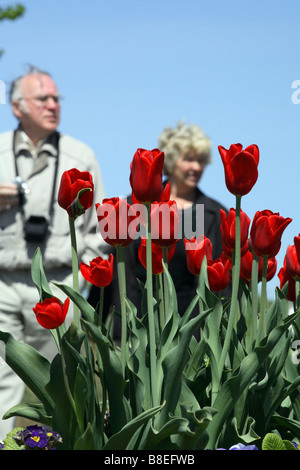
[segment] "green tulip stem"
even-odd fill
[[[146,203],[147,215],[147,227],[146,250],[146,272],[147,298],[148,320],[149,342],[150,364],[150,378],[151,382],[152,402],[152,406],[154,407],[158,405],[157,390],[156,351],[155,326],[154,312],[153,303],[153,292],[152,269],[152,246],[151,233],[150,210],[150,203]]]
[[[164,301],[163,284],[162,277],[162,273],[160,273],[155,275],[156,289],[156,298],[158,303],[159,311],[160,327],[160,331],[161,333],[165,325],[165,314]]]
[[[256,346],[258,346],[262,338],[266,336],[266,317],[267,295],[267,275],[268,261],[268,257],[264,255],[263,260],[262,279],[261,292],[260,313],[258,329],[258,333],[257,337]]]
[[[125,377],[126,358],[127,352],[126,353],[127,331],[127,325],[126,302],[126,279],[125,268],[124,249],[121,245],[117,245],[116,248],[117,261],[117,265],[119,284],[119,289],[121,309],[121,361],[123,373]]]
[[[163,278],[164,276],[164,301],[165,305],[164,308],[165,312],[165,316],[169,315],[168,314],[169,306],[169,292],[167,280],[167,277],[165,269],[168,269],[168,250],[167,246],[162,248],[163,252],[163,257],[164,265],[165,263]]]
[[[237,319],[238,305],[238,296],[240,273],[241,246],[240,233],[240,220],[241,200],[241,196],[236,195],[236,208],[235,231],[235,249],[233,255],[232,282],[232,293],[228,324],[224,342],[219,363],[219,379],[221,382],[221,378],[229,348],[233,330],[235,323]]]
[[[98,325],[101,329],[103,315],[103,311],[104,295],[104,287],[100,287],[100,298],[99,302],[98,319]]]
[[[77,246],[75,226],[75,219],[71,217],[69,217],[69,223],[71,239],[72,257],[73,284],[73,289],[77,292],[79,292],[79,274],[78,263]],[[74,315],[74,322],[77,327],[80,328],[79,315],[79,309],[74,303],[73,307]]]
[[[254,347],[256,338],[257,336],[257,326],[258,304],[258,274],[259,262],[259,258],[254,252],[253,254],[252,270],[251,277],[251,286],[252,304],[252,308],[251,331],[251,343],[252,347]]]
[[[67,368],[64,356],[63,351],[62,339],[60,330],[57,327],[57,335],[59,343],[61,359],[62,371],[64,384],[65,386],[65,390],[69,401],[73,411],[76,417],[77,417],[76,406],[75,401],[73,397],[71,392],[67,375]],[[80,431],[83,432],[83,430]]]
[[[299,310],[300,306],[300,281],[297,277],[297,279],[295,279],[295,311]]]

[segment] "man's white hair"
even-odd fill
[[[23,112],[28,112],[26,102],[23,98],[22,80],[27,76],[32,75],[46,75],[50,77],[52,76],[47,72],[36,67],[32,65],[28,65],[28,71],[24,74],[21,76],[17,78],[12,82],[9,95],[10,101],[11,103],[18,102],[19,102],[21,107],[22,107]]]

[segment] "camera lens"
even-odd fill
[[[21,194],[26,195],[24,194],[29,194],[30,191],[28,186],[26,182],[19,176],[17,176],[13,182],[16,184],[18,192]]]

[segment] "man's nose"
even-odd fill
[[[48,108],[57,108],[59,105],[59,103],[56,97],[50,95],[50,96],[47,97],[47,101],[46,104]]]

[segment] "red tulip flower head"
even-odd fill
[[[163,190],[162,176],[164,161],[164,153],[158,149],[150,150],[152,151],[139,148],[135,153],[131,163],[130,184],[135,197],[140,203],[150,203],[158,200]]]
[[[133,207],[128,204],[126,200],[115,197],[116,198],[104,199],[102,204],[96,203],[96,209],[98,221],[98,228],[101,235],[107,243],[113,246],[120,246],[124,247],[129,245],[135,237],[137,230],[138,221],[137,219],[137,215]]]
[[[108,260],[101,257],[97,257],[92,260],[88,265],[82,262],[80,264],[80,270],[84,278],[89,282],[94,285],[98,287],[106,287],[111,283],[113,275],[113,264],[114,258],[112,254],[110,254]]]
[[[205,236],[199,236],[201,237],[191,239],[191,240],[184,239],[184,244],[188,269],[193,275],[199,276],[203,259],[206,255],[207,261],[212,260],[212,244],[210,240]]]
[[[58,196],[58,202],[61,207],[67,211],[70,217],[75,218],[84,213],[88,209],[90,208],[93,202],[94,188],[93,180],[91,174],[86,171],[81,172],[75,168],[66,171],[62,174]]]
[[[176,202],[174,201],[163,202],[155,203],[151,204],[151,236],[153,243],[154,243],[162,247],[170,246],[177,241],[179,226],[179,214]]]
[[[249,287],[251,281],[252,273],[253,254],[249,249],[241,258],[240,272],[240,276],[246,283]],[[275,257],[270,257],[272,258],[268,258],[267,273],[267,282],[273,278],[276,273],[277,267],[277,261]],[[263,259],[264,258],[260,257],[258,267],[258,281],[259,283],[262,279],[263,263]]]
[[[256,145],[250,145],[243,150],[242,144],[232,144],[228,150],[221,146],[217,146],[223,163],[225,175],[225,180],[227,188],[231,193],[237,196],[243,196],[249,193],[256,182],[258,177],[259,150]]]
[[[163,257],[163,251],[162,247],[157,245],[152,242],[151,244],[152,266],[152,273],[156,275],[163,272],[163,263],[162,265]],[[141,243],[138,249],[138,256],[141,263],[147,270],[146,253],[146,239],[142,237]],[[167,250],[167,254],[168,262],[171,260],[175,253],[176,243],[173,243]]]
[[[281,217],[278,213],[274,213],[269,210],[257,211],[252,222],[252,226],[250,232],[250,240],[252,248],[258,256],[263,256],[272,257],[276,256],[280,249],[281,245],[281,237],[286,227],[291,223],[292,219]]]
[[[224,258],[219,258],[215,260],[208,260],[207,265],[207,272],[208,282],[211,290],[216,291],[214,292],[219,292],[227,288],[229,284],[230,278],[229,267],[230,269],[230,259],[225,260]]]
[[[283,288],[288,281],[288,287],[286,297],[290,302],[295,302],[296,298],[296,282],[295,280],[290,274],[286,267],[286,255],[284,258],[283,266],[280,270],[278,274],[278,275],[280,282],[280,289],[284,289]]]
[[[286,266],[286,256],[284,259],[284,265],[280,270],[278,274],[278,275],[280,282],[280,289],[284,289],[283,288],[288,281],[288,288],[287,292],[286,297],[289,301],[294,302],[296,299],[296,282],[295,280],[289,273]]]
[[[286,256],[286,268],[292,278],[296,280],[300,280],[300,235],[299,233],[298,237],[294,237],[294,245],[289,245],[287,249]]]
[[[165,186],[164,186],[160,196],[155,202],[168,202],[170,199],[170,182],[167,182]],[[136,197],[133,191],[132,192],[132,204],[141,204]],[[144,221],[143,221],[144,223],[146,222]]]
[[[43,302],[37,303],[33,310],[36,316],[38,323],[43,327],[47,329],[55,329],[64,323],[69,307],[70,300],[68,297],[63,304],[59,299],[55,297],[50,298],[46,298]]]
[[[226,251],[227,256],[232,257],[232,251],[235,250],[235,232],[236,210],[232,208],[229,211],[228,215],[226,215],[225,211],[221,209],[220,212],[221,223],[220,228],[223,246],[225,253]],[[241,245],[241,254],[247,253],[248,248],[248,235],[250,223],[250,219],[244,211],[240,210],[240,223]]]

